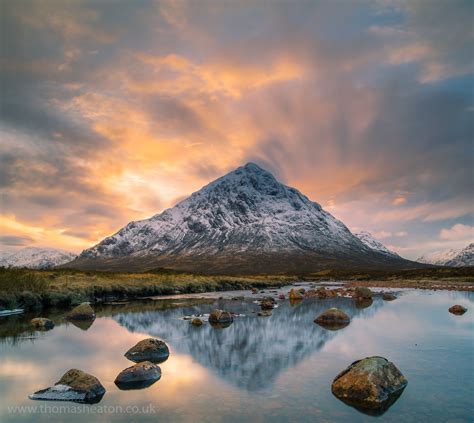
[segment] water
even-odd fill
[[[30,332],[28,321],[32,316],[14,316],[0,319],[0,422],[9,422],[155,421],[164,422],[326,422],[470,422],[474,419],[473,396],[474,388],[473,293],[405,290],[397,292],[399,299],[387,303],[378,298],[368,308],[356,308],[352,299],[306,300],[294,307],[287,301],[281,302],[271,318],[258,317],[252,312],[259,309],[247,291],[245,301],[217,300],[215,293],[202,300],[177,298],[157,301],[151,300],[97,308],[98,317],[89,328],[60,323],[61,313],[50,316],[59,324],[50,332]],[[394,362],[408,380],[408,386],[395,404],[382,416],[374,417],[363,414],[339,401],[331,392],[331,382],[337,374],[355,360],[372,355],[383,356]],[[112,382],[120,371],[133,364],[122,355],[140,339],[155,336],[167,341],[171,351],[170,359],[161,364],[162,378],[148,389],[121,392]],[[95,406],[70,403],[30,401],[27,394],[54,384],[68,368],[79,368],[98,377],[107,390],[101,402]],[[205,313],[216,307],[244,314],[226,329],[215,329],[208,325],[194,327],[180,318],[185,315]],[[351,325],[338,331],[328,331],[313,323],[315,316],[333,305],[343,309],[352,317]],[[469,311],[463,316],[452,316],[446,309],[456,303],[469,307]],[[11,406],[37,407],[19,411]],[[229,293],[226,297],[242,293]]]

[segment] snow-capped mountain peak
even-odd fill
[[[71,261],[76,258],[77,255],[69,252],[52,248],[27,247],[17,251],[17,252],[9,254],[0,261],[0,266],[7,267],[41,269],[52,268],[56,266],[64,264]]]
[[[343,265],[387,260],[387,255],[371,249],[354,236],[345,225],[297,190],[281,183],[270,173],[254,163],[248,163],[210,183],[173,207],[148,219],[132,222],[110,237],[93,247],[84,251],[71,267],[127,269],[143,269],[161,266],[209,272],[261,272],[316,269],[328,262],[334,263],[338,257]]]
[[[381,242],[374,238],[370,232],[364,231],[359,232],[354,235],[359,238],[363,244],[375,251],[388,255],[396,257],[400,257],[398,254],[390,250],[386,247]]]
[[[466,266],[474,266],[474,242],[462,249],[450,249],[441,251],[437,251],[429,254],[424,255],[417,259],[418,262],[423,263],[445,266],[459,267]]]

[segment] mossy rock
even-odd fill
[[[132,361],[136,362],[149,361],[157,363],[165,361],[169,356],[169,349],[165,342],[158,339],[152,338],[148,338],[139,342],[125,353],[125,357]]]
[[[69,369],[54,386],[38,391],[28,397],[31,399],[38,400],[68,401],[86,403],[96,403],[101,400],[106,391],[104,387],[96,377],[77,369]]]
[[[69,320],[91,320],[95,319],[95,313],[89,303],[86,302],[79,305],[74,308],[67,314],[66,318]]]
[[[375,356],[356,361],[338,375],[337,375],[332,384],[332,391],[335,396],[347,404],[350,405],[367,414],[376,415],[381,415],[396,401],[403,391],[408,383],[406,379],[394,364],[385,358]]]

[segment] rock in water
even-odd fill
[[[306,297],[304,298],[318,298],[322,299],[329,298],[333,298],[337,296],[337,292],[335,290],[331,290],[324,288],[326,287],[322,287],[317,289],[312,289],[306,292],[304,296]]]
[[[271,297],[267,297],[263,299],[260,304],[262,310],[271,310],[274,308],[275,304],[275,299]]]
[[[291,289],[289,293],[289,299],[292,300],[301,300],[303,299],[303,295],[300,291],[295,289]]]
[[[106,392],[104,387],[96,377],[77,369],[71,369],[66,372],[54,386],[38,391],[28,397],[33,400],[43,400],[70,401],[84,403],[98,403]]]
[[[357,309],[362,309],[370,307],[373,303],[373,300],[371,299],[356,299],[355,304]]]
[[[353,363],[346,369],[336,376],[332,384],[332,392],[339,399],[347,404],[352,406],[365,413],[373,415],[379,415],[384,413],[399,397],[408,383],[404,376],[396,367],[393,363],[382,357],[375,356],[362,359]]]
[[[334,308],[330,308],[318,316],[314,321],[314,322],[327,329],[332,330],[336,330],[341,329],[345,327],[350,323],[350,319],[348,315],[340,309]]]
[[[66,319],[71,320],[91,320],[95,319],[95,313],[94,311],[88,302],[84,302],[74,308],[67,314]]]
[[[372,299],[372,292],[369,288],[365,287],[356,287],[354,294],[354,298],[359,299]]]
[[[148,361],[144,361],[127,368],[122,371],[116,378],[114,382],[120,390],[141,389],[150,386],[161,378],[161,370],[159,366]]]
[[[96,319],[92,319],[88,320],[70,320],[69,322],[74,326],[78,328],[83,331],[86,331],[90,329],[90,328],[93,324],[95,320]]]
[[[158,339],[152,338],[148,338],[139,342],[125,353],[125,357],[132,361],[137,362],[149,361],[153,362],[158,363],[165,361],[169,356],[169,349],[165,342]]]
[[[233,322],[233,318],[231,314],[229,312],[217,309],[215,309],[210,313],[209,318],[209,322],[215,324],[229,324]]]
[[[467,310],[468,309],[460,305],[455,305],[451,307],[450,307],[448,311],[453,314],[458,315],[463,315]]]
[[[268,317],[272,316],[272,311],[268,310],[263,310],[259,312],[258,311],[258,316],[263,317]]]
[[[45,330],[49,330],[54,328],[54,323],[52,320],[45,318],[35,318],[31,320],[31,324],[36,328],[34,329]]]
[[[384,293],[382,297],[383,300],[386,301],[392,301],[397,299],[397,298],[394,294],[390,293]]]
[[[195,317],[197,318],[192,319],[191,324],[194,326],[201,326],[203,325],[203,321],[199,318]]]

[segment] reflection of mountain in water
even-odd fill
[[[329,339],[342,333],[345,330],[333,332],[324,329],[313,322],[314,318],[328,308],[337,306],[345,310],[351,318],[371,314],[382,305],[382,301],[377,299],[369,309],[356,309],[352,301],[348,299],[339,298],[325,301],[307,300],[292,308],[287,301],[281,303],[270,318],[258,317],[250,312],[259,308],[250,302],[221,301],[213,305],[206,305],[155,312],[148,312],[129,314],[118,314],[114,318],[117,322],[132,332],[139,331],[164,339],[169,342],[174,350],[180,353],[190,354],[196,361],[215,372],[227,381],[247,390],[258,390],[273,382],[284,369],[294,366],[307,356],[322,348]],[[209,324],[199,327],[193,327],[188,321],[178,320],[184,315],[207,313],[216,307],[247,315],[236,319],[231,326],[221,330],[212,328]]]

